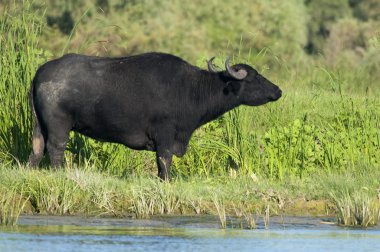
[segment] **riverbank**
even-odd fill
[[[0,171],[0,213],[3,224],[16,224],[18,215],[46,215],[128,217],[144,219],[158,215],[217,215],[222,227],[226,225],[229,216],[241,218],[245,226],[253,228],[258,218],[264,220],[274,216],[334,216],[343,223],[345,209],[357,211],[356,206],[362,206],[361,214],[365,217],[373,213],[373,223],[377,223],[380,211],[378,193],[380,187],[379,183],[380,171],[375,167],[365,167],[332,174],[327,172],[312,174],[305,178],[291,177],[281,180],[272,180],[254,175],[246,176],[235,174],[213,178],[193,177],[185,179],[175,178],[169,183],[159,181],[156,177],[147,175],[143,177],[123,178],[113,176],[87,168],[73,168],[68,167],[64,170],[55,171],[47,170],[32,170],[27,167],[11,167],[1,166]],[[365,221],[362,217],[356,225],[364,225]],[[364,203],[369,208],[364,210]]]

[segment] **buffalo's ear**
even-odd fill
[[[231,81],[229,82],[228,82],[223,91],[226,95],[230,93],[231,92],[235,95],[237,95],[241,87],[241,83],[236,81]]]

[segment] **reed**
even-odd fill
[[[147,218],[155,213],[155,205],[156,203],[154,195],[152,195],[150,191],[144,190],[140,190],[143,188],[139,187],[141,188],[136,188],[132,189],[132,193],[133,197],[132,202],[132,210],[135,214],[137,219],[138,218]]]
[[[251,229],[255,229],[257,228],[255,219],[255,215],[256,214],[252,213],[252,207],[249,207],[247,201],[247,199],[243,199],[245,200],[241,200],[235,205],[234,203],[233,206],[234,212],[236,217],[240,218],[241,221],[240,226],[242,228],[247,227],[245,228]],[[246,225],[243,224],[243,220],[244,220]]]
[[[270,224],[270,206],[268,203],[265,208],[265,209],[264,213],[263,218],[265,229],[268,229]]]
[[[227,223],[226,212],[225,205],[223,199],[218,198],[218,197],[216,194],[212,199],[212,201],[215,207],[217,215],[219,219],[220,227],[222,229],[226,229]]]
[[[337,193],[331,193],[331,196],[335,204],[337,211],[337,220],[339,224],[344,226],[361,227],[376,226],[380,219],[380,204],[379,200],[375,198],[370,196],[367,190],[363,190],[354,192],[350,192],[347,190],[341,191],[339,196]]]
[[[16,187],[7,188],[2,186],[0,188],[0,225],[16,225],[18,219],[24,208],[26,204],[29,200],[30,197],[24,198],[25,194],[23,192],[23,187],[21,190],[21,194],[17,192]]]

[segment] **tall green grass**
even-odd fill
[[[258,174],[275,179],[283,179],[288,176],[306,176],[311,173],[322,170],[327,172],[338,171],[343,171],[350,167],[365,165],[379,165],[380,151],[380,103],[375,96],[340,94],[327,91],[319,91],[315,93],[300,93],[285,87],[285,96],[280,101],[257,108],[242,107],[234,110],[227,114],[221,119],[212,123],[196,133],[191,145],[190,152],[179,166],[190,162],[189,158],[193,159],[192,152],[194,148],[197,152],[199,172],[207,171],[205,175],[220,174],[228,174],[231,169],[248,175]]]
[[[28,100],[28,93],[31,83],[33,77],[38,65],[44,61],[42,49],[38,47],[39,36],[43,25],[40,15],[44,13],[36,13],[29,10],[29,6],[26,2],[24,6],[15,6],[10,9],[5,9],[0,16],[0,105],[0,162],[25,162],[29,154],[32,123]]]

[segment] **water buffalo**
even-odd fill
[[[53,167],[61,166],[70,131],[74,131],[101,141],[120,143],[133,149],[155,151],[159,177],[165,180],[169,179],[172,154],[180,157],[184,155],[192,133],[199,127],[240,105],[258,106],[279,99],[283,93],[279,87],[270,82],[249,65],[241,64],[230,66],[227,58],[224,71],[216,71],[212,63],[213,58],[208,61],[208,71],[192,65],[178,57],[169,54],[152,52],[123,58],[113,58],[93,57],[74,54],[69,54],[46,63],[39,68],[33,80],[30,95],[31,106],[36,118],[32,142],[33,149],[28,161],[31,167],[37,166],[47,149]]]

